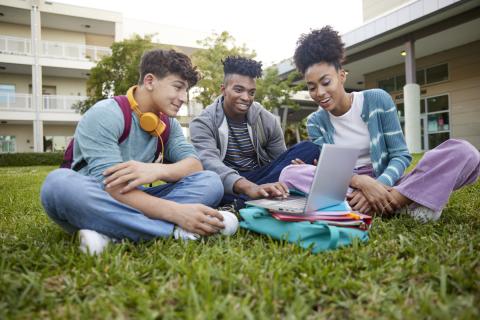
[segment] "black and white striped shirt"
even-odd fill
[[[259,167],[256,153],[249,135],[248,127],[246,121],[240,122],[236,122],[227,118],[227,121],[229,130],[227,151],[223,163],[229,167],[238,171],[250,171]]]

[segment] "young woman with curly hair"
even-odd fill
[[[324,144],[337,144],[361,149],[350,185],[353,191],[346,196],[352,209],[365,213],[391,214],[398,211],[406,213],[423,222],[438,220],[453,190],[476,181],[480,170],[480,156],[478,150],[465,140],[449,139],[434,149],[427,152],[412,172],[404,175],[405,169],[410,165],[411,157],[408,151],[398,117],[396,106],[388,93],[380,89],[376,89],[347,93],[344,86],[347,75],[342,66],[344,59],[344,46],[338,33],[328,26],[318,30],[314,30],[307,34],[302,34],[297,43],[294,59],[297,69],[303,74],[310,96],[319,106],[319,110],[308,116],[307,129],[310,140],[320,146]],[[313,178],[313,169],[304,164],[303,168],[292,166],[285,168],[280,179],[291,187],[295,187],[295,181],[300,181],[298,173],[302,172],[306,181]]]

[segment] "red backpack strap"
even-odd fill
[[[164,122],[166,126],[160,137],[162,138],[164,149],[166,146],[169,138],[170,132],[170,120],[168,116],[164,114],[160,114],[160,120]],[[158,139],[156,152],[155,153],[154,161],[157,159],[161,151],[162,147],[161,141],[162,140]]]
[[[124,130],[118,141],[119,144],[123,142],[127,138],[129,134],[131,129],[132,117],[130,104],[127,97],[123,95],[121,96],[114,96],[113,98],[117,103],[121,109],[124,117],[125,126],[124,124]]]

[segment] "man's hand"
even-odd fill
[[[127,184],[119,191],[122,193],[128,192],[136,188],[141,185],[152,183],[157,180],[160,175],[160,171],[162,170],[162,165],[154,163],[145,163],[131,160],[111,167],[104,171],[103,175],[107,177],[104,182],[106,188],[110,189],[123,184]]]
[[[224,217],[216,210],[201,204],[178,204],[175,209],[172,216],[173,220],[172,222],[178,225],[185,230],[194,233],[204,236],[215,234],[226,226],[222,223]]]
[[[392,196],[390,192],[391,188],[384,185],[380,183],[374,179],[366,175],[356,175],[352,177],[351,183],[351,187],[360,190],[370,205],[372,210],[377,213],[382,214],[388,214],[392,213],[401,206],[396,198]],[[360,196],[358,196],[357,200],[360,201]]]
[[[254,199],[269,197],[281,197],[286,198],[289,193],[288,187],[284,183],[280,182],[270,183],[258,185],[244,178],[241,178],[235,182],[233,187],[233,191],[238,194],[246,194],[249,198]]]
[[[245,192],[245,194],[252,199],[264,198],[271,197],[279,197],[284,198],[288,197],[289,193],[288,187],[282,182],[277,182],[273,183],[269,183],[260,185],[255,185],[249,188]]]

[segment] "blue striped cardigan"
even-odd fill
[[[374,173],[378,181],[388,186],[393,186],[403,174],[405,170],[410,164],[412,158],[408,151],[398,117],[396,107],[388,93],[380,89],[363,90],[364,100],[361,118],[367,125],[370,136],[370,154]],[[307,120],[307,129],[310,140],[321,146],[325,143],[329,144],[333,144],[334,128],[331,122],[327,111],[320,109],[309,116]]]

